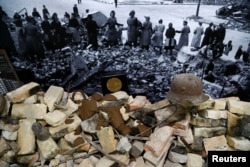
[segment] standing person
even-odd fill
[[[239,60],[241,58],[243,51],[242,50],[242,46],[241,44],[236,52],[235,57],[236,60]]]
[[[44,20],[41,23],[41,27],[44,33],[43,36],[45,37],[43,38],[44,44],[47,50],[52,50],[50,51],[54,52],[53,43],[53,39],[51,31],[50,22],[49,23],[48,18],[45,14]]]
[[[138,22],[139,22],[137,18],[136,16],[135,18],[135,12],[133,9],[129,14],[129,18],[127,20],[127,43],[130,47],[134,46],[135,47],[137,46],[138,34],[138,26],[139,28]]]
[[[46,18],[44,17],[50,18],[50,14],[48,10],[44,4],[43,6],[43,10],[42,11],[44,20]]]
[[[78,4],[81,4],[81,0],[78,0]]]
[[[154,49],[158,48],[160,53],[161,53],[162,48],[163,44],[163,34],[165,29],[165,25],[163,24],[163,20],[161,19],[157,22],[160,24],[156,25],[155,26],[153,30],[154,33],[152,37],[152,44],[154,48]]]
[[[219,42],[223,43],[224,39],[225,39],[226,31],[226,30],[223,24],[221,23],[220,23],[218,28],[217,31],[217,37],[216,41]]]
[[[118,0],[114,0],[115,7],[117,8],[117,6]]]
[[[69,29],[72,35],[72,38],[75,45],[76,43],[76,45],[80,43],[81,41],[80,33],[79,31],[80,25],[74,13],[73,14],[72,12],[71,17],[68,24]]]
[[[112,10],[110,13],[110,16],[107,21],[102,27],[103,28],[107,26],[107,38],[108,46],[115,45],[119,44],[118,43],[119,38],[118,36],[118,32],[116,26],[123,26],[123,24],[118,23],[116,18],[115,15],[115,11]]]
[[[40,13],[38,12],[36,8],[33,8],[32,15],[35,19],[43,20],[42,19]]]
[[[204,33],[204,30],[201,22],[199,22],[199,26],[194,30],[194,35],[191,43],[191,47],[193,47],[197,49],[201,48],[200,47],[201,38]]]
[[[204,36],[201,44],[201,48],[206,45],[209,45],[211,41],[212,37],[212,33],[213,33],[212,29],[213,23],[210,23],[209,25],[205,30]]]
[[[151,38],[153,30],[152,28],[152,24],[150,20],[150,17],[149,16],[145,16],[145,20],[142,25],[142,30],[141,35],[140,44],[143,50],[144,49],[149,50],[149,47],[151,43]]]
[[[217,33],[218,35],[217,30],[219,28],[215,25],[213,25],[212,28],[212,33],[210,43],[212,46],[213,47],[217,40]]]
[[[91,44],[93,46],[93,50],[97,50],[98,48],[98,43],[97,39],[98,31],[98,26],[96,22],[96,20],[95,22],[92,18],[92,15],[88,15],[87,19],[86,26],[88,37],[88,42],[89,46]]]
[[[73,7],[73,12],[77,18],[79,15],[77,4],[76,3]]]
[[[188,46],[189,40],[190,26],[189,28],[188,23],[185,19],[185,21],[183,21],[183,26],[182,30],[178,31],[175,32],[180,33],[181,33],[177,47],[178,51],[179,50],[184,46]]]
[[[229,42],[224,46],[224,53],[227,57],[230,51],[231,51],[233,47],[232,42],[232,40],[227,41]]]
[[[168,52],[169,49],[170,53],[168,54],[172,55],[172,51],[174,48],[176,44],[176,40],[174,39],[175,35],[175,32],[176,34],[174,27],[173,29],[173,24],[171,23],[169,23],[168,28],[166,31],[165,36],[166,36],[165,47],[166,51]]]
[[[25,44],[26,47],[25,52],[26,55],[29,56],[29,57],[31,61],[36,57],[33,56],[37,55],[39,59],[44,57],[44,50],[42,44],[41,33],[39,31],[38,27],[32,23],[32,17],[30,16],[26,17],[27,23],[24,27]]]

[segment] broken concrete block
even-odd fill
[[[60,149],[59,153],[63,155],[65,154],[72,155],[73,151],[69,151],[73,149],[72,148],[69,144],[65,139],[66,138],[61,138],[58,143],[59,151]]]
[[[216,136],[225,135],[226,133],[226,127],[212,127],[208,128],[204,127],[194,127],[194,135],[197,136],[201,136],[206,138]]]
[[[249,111],[250,106],[250,102],[239,101],[229,100],[227,104],[228,106],[228,110],[233,113],[237,114],[246,115],[250,115],[250,109]]]
[[[215,99],[215,106],[214,104],[213,109],[218,110],[222,110],[226,109],[227,105],[227,102],[230,100],[236,101],[240,101],[239,97],[225,97],[227,98],[223,98]]]
[[[225,119],[209,119],[198,116],[196,117],[191,118],[190,123],[190,124],[194,126],[205,127],[215,127],[222,126],[222,127],[226,126],[227,122],[227,120]]]
[[[60,111],[64,112],[67,116],[68,116],[72,114],[73,113],[78,110],[78,105],[75,103],[69,98],[66,104],[66,109]]]
[[[232,137],[227,135],[226,138],[228,145],[234,148],[235,149],[243,151],[250,151],[250,140],[244,137]]]
[[[243,128],[241,134],[242,136],[247,138],[250,139],[250,123],[246,123],[248,124],[243,125]]]
[[[136,158],[140,156],[144,150],[144,143],[140,141],[134,141],[132,144],[132,149],[131,147],[130,153],[132,156]]]
[[[44,121],[45,119],[46,123],[53,127],[58,126],[64,123],[67,117],[66,114],[58,110],[53,110],[55,111],[49,112],[44,116]]]
[[[190,153],[188,153],[187,156],[187,161],[186,166],[189,167],[202,167],[203,165],[203,161],[202,156],[196,154]]]
[[[7,140],[12,141],[18,140],[17,139],[17,131],[9,132],[11,131],[2,131],[2,137]]]
[[[32,130],[32,125],[37,121],[34,119],[22,119],[24,120],[20,120],[19,125],[20,123],[20,128],[18,130],[18,138],[17,143],[20,149],[18,152],[18,155],[22,155],[31,154],[35,152],[36,145],[35,144],[35,136]]]
[[[94,114],[93,116],[88,119],[85,120],[81,122],[81,126],[82,130],[90,133],[96,133],[96,129],[99,118],[98,114]]]
[[[156,119],[158,123],[163,121],[170,117],[174,112],[172,109],[172,107],[166,107],[155,111],[154,114]]]
[[[213,98],[212,100],[211,96],[208,100],[195,106],[196,110],[199,110],[197,111],[208,109],[213,107],[215,103]]]
[[[36,94],[39,90],[40,89],[40,85],[39,84],[34,82],[29,82],[31,83],[28,83],[14,90],[7,93],[6,96],[8,100],[9,101],[13,103],[17,103],[22,101],[31,96],[32,95]]]
[[[71,132],[77,129],[80,125],[82,121],[78,115],[79,114],[74,113],[76,114],[73,114],[69,116],[68,117],[65,121],[65,123],[67,127],[68,132]]]
[[[42,141],[37,139],[36,142],[39,149],[43,158],[48,159],[50,159],[56,156],[59,152],[60,151],[58,146],[56,142],[50,137],[46,140]]]
[[[113,166],[116,162],[109,159],[105,157],[103,157],[97,162],[95,167],[112,167],[112,164]],[[111,155],[114,159],[119,160],[119,161],[124,163],[125,164],[129,164],[129,154],[125,153],[126,154],[110,154],[110,157]]]
[[[203,137],[201,136],[195,136],[194,139],[194,141],[192,145],[191,144],[191,148],[195,151],[203,151],[204,148],[203,143]]]
[[[37,103],[38,97],[36,94],[33,95],[27,98],[22,102],[25,104],[33,104]]]
[[[11,116],[16,118],[23,119],[29,118],[33,119],[37,119],[39,120],[43,119],[47,112],[47,106],[44,104],[14,104],[12,108]]]
[[[16,163],[16,156],[17,156],[15,152],[12,150],[10,150],[6,152],[1,158],[1,160],[2,160],[9,163],[9,164],[13,164]]]
[[[162,152],[161,153],[158,157],[154,155],[151,151],[146,151],[143,156],[146,161],[145,162],[145,163],[150,164],[153,166],[158,167],[160,163],[161,164],[162,164],[163,167],[164,162],[162,162],[164,158],[165,161],[164,155],[165,156],[167,154],[170,147],[173,141],[173,137],[170,137],[170,138],[166,144],[164,145],[163,146]]]
[[[198,112],[198,114],[202,117],[212,119],[227,119],[227,115],[228,111],[226,110],[220,110],[206,109],[208,110],[203,110]]]
[[[116,148],[117,151],[122,153],[129,152],[132,147],[132,146],[127,137],[124,137],[122,136],[119,141],[117,145],[117,150]]]
[[[206,153],[208,154],[208,151],[224,151],[228,150],[227,140],[226,139],[224,135],[220,135],[222,136],[218,136],[209,138],[204,138],[203,141]]]
[[[86,158],[82,160],[82,162],[77,166],[80,167],[94,167],[94,163],[93,165],[92,162],[88,159],[90,158]]]
[[[26,164],[28,166],[33,166],[34,163],[39,160],[39,154],[40,153],[36,152],[33,154],[18,156],[17,157],[17,162],[21,164]]]
[[[241,136],[242,129],[241,128],[241,121],[243,118],[243,116],[241,116],[241,117],[234,114],[230,112],[228,112],[227,130],[227,135],[232,136]]]
[[[55,108],[54,104],[57,103],[55,104],[59,104],[59,102],[60,102],[62,98],[64,93],[64,89],[62,87],[54,86],[52,84],[52,87],[51,85],[45,93],[44,97],[44,101],[47,105],[50,112],[54,110]]]
[[[131,111],[133,111],[141,109],[148,103],[148,101],[146,96],[136,96],[131,103],[129,103],[130,112]]]
[[[32,129],[37,139],[42,140],[46,140],[50,137],[50,133],[49,132],[48,127],[43,126],[40,122],[36,122],[32,125]]]
[[[120,109],[120,112],[124,121],[128,121],[129,117],[129,113],[126,112],[126,109],[123,105]]]
[[[173,134],[174,130],[173,128],[168,126],[165,126],[155,130],[150,136],[150,140],[146,142],[144,148],[146,151],[150,151],[154,155],[157,157],[161,154],[165,145],[170,142],[171,138],[171,137]]]
[[[171,151],[168,153],[168,159],[173,162],[178,163],[186,163],[187,161],[187,155],[186,154],[182,154]]]
[[[53,127],[49,127],[49,131],[52,138],[54,139],[58,139],[65,136],[65,135],[69,133],[68,130],[68,128],[66,124],[64,124],[59,126]]]
[[[99,132],[98,130],[97,135],[99,139],[101,145],[103,149],[106,153],[110,153],[115,151],[117,146],[118,141],[115,139],[114,132],[112,128],[113,127],[106,127],[102,128]]]
[[[172,161],[167,160],[164,165],[164,167],[183,167],[181,164],[172,162]]]
[[[152,104],[146,105],[143,107],[144,112],[149,112],[159,110],[168,106],[170,103],[168,99],[164,99],[162,100],[161,100]]]
[[[189,127],[187,131],[186,136],[182,136],[184,139],[188,144],[192,144],[194,142],[194,138],[192,130],[190,126]],[[180,141],[180,136],[176,136],[178,137],[178,141]]]
[[[104,100],[100,102],[100,105],[103,107],[107,107],[116,106],[124,104],[126,104],[129,98],[129,94],[128,96],[127,92],[123,91],[119,91],[114,93],[108,94],[108,96],[111,96],[114,98],[109,100],[105,99],[105,96],[107,96],[106,94],[104,97]]]

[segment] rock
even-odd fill
[[[240,100],[239,97],[226,97],[228,98],[223,98],[215,99],[215,106],[214,104],[213,109],[218,110],[225,110],[226,109],[227,103],[229,100],[239,101]]]
[[[2,137],[6,139],[6,140],[13,141],[17,140],[17,131],[9,132],[11,131],[2,131]]]
[[[62,87],[54,86],[52,84],[52,87],[51,85],[45,93],[44,97],[44,101],[47,105],[50,112],[54,110],[55,108],[54,104],[57,103],[55,104],[59,104],[59,102],[60,102],[62,98],[64,93],[64,89]]]
[[[59,152],[59,148],[56,142],[50,137],[46,140],[42,141],[37,139],[36,142],[39,149],[43,158],[47,160],[48,159],[50,159],[56,156]]]
[[[95,167],[110,167],[116,163],[116,162],[113,161],[105,157],[102,157],[97,163]],[[119,154],[115,153],[117,154],[111,154],[109,155],[113,157],[113,158],[122,162],[125,164],[128,164],[129,162],[129,154],[127,153],[123,154]]]
[[[14,104],[12,108],[11,116],[16,118],[23,119],[29,118],[33,119],[37,119],[39,120],[43,119],[47,112],[47,106],[44,104]]]
[[[217,127],[221,126],[222,127],[226,126],[227,122],[227,120],[225,119],[221,119],[215,120],[217,119],[211,119],[203,118],[199,116],[191,118],[190,123],[190,124],[194,126],[205,127]]]
[[[99,117],[98,114],[93,115],[92,117],[81,122],[81,126],[82,130],[90,133],[96,133],[96,130],[98,122]]]
[[[36,94],[40,88],[40,85],[39,84],[34,82],[29,82],[31,83],[28,83],[14,90],[7,93],[6,95],[7,99],[11,102],[16,103],[20,102],[24,100],[32,95]]]
[[[232,147],[237,150],[246,151],[250,151],[250,140],[244,137],[232,137],[228,135],[227,134],[226,138],[228,145]]]
[[[122,153],[129,152],[132,147],[132,146],[127,137],[121,137],[117,145],[117,149],[116,150]]]
[[[165,100],[161,100],[152,104],[150,102],[149,104],[144,106],[143,108],[144,112],[149,112],[159,110],[163,108],[168,106],[170,103],[168,99],[163,99]]]
[[[204,127],[194,127],[194,132],[195,136],[201,136],[206,138],[216,136],[225,135],[226,133],[226,128],[224,127],[212,127],[208,128]]]
[[[1,147],[0,148],[0,157],[3,157],[1,156],[7,152],[7,151],[11,149],[8,144],[6,140],[2,137],[0,137],[0,143]]]
[[[181,164],[172,162],[172,161],[167,160],[164,165],[164,167],[183,167]]]
[[[132,144],[132,149],[131,147],[130,153],[133,157],[137,158],[137,157],[141,156],[141,155],[144,150],[144,143],[139,141],[134,141]]]
[[[206,109],[208,110],[203,110],[197,113],[202,117],[212,119],[227,119],[227,115],[228,111],[226,110],[220,110]]]
[[[239,117],[241,116],[237,116],[237,115],[230,112],[228,112],[227,130],[227,134],[231,136],[240,136],[242,131],[240,124],[241,126],[241,121],[243,118],[243,116]]]
[[[220,135],[222,136],[218,136],[209,138],[204,138],[203,141],[206,152],[208,155],[208,151],[224,151],[228,150],[228,149],[227,141],[224,135]]]
[[[20,149],[18,153],[18,155],[24,155],[31,154],[35,152],[36,145],[35,144],[35,136],[32,130],[32,125],[37,121],[34,119],[22,119],[24,120],[20,120],[20,128],[18,130],[18,138],[17,142]]]
[[[187,155],[186,154],[182,154],[171,151],[169,151],[168,155],[168,159],[173,162],[178,163],[186,163],[187,161]]]
[[[250,123],[245,124],[247,125],[243,125],[243,128],[241,134],[242,136],[247,138],[250,139]]]
[[[33,104],[37,103],[38,98],[37,94],[35,94],[27,98],[22,102],[25,104]]]
[[[21,164],[27,164],[29,166],[33,166],[34,163],[39,160],[39,153],[37,152],[33,153],[35,154],[26,155],[18,156],[17,158],[17,162]]]
[[[68,142],[63,138],[61,138],[58,143],[58,145],[60,152],[59,153],[63,155],[66,154],[66,151],[68,155],[72,155],[74,151],[75,150],[72,150],[72,148]],[[72,151],[70,151],[71,149]]]
[[[38,139],[42,141],[47,140],[50,136],[50,135],[49,131],[47,127],[43,127],[41,123],[37,122],[36,122],[32,125],[32,129],[37,139]]]
[[[187,161],[186,166],[189,167],[202,167],[203,165],[203,160],[201,156],[196,154],[190,153],[188,153],[187,156]]]
[[[154,114],[157,121],[159,123],[167,119],[168,118],[172,115],[174,111],[173,112],[172,107],[166,107],[155,111]]]
[[[58,110],[53,110],[55,111],[49,112],[44,116],[44,119],[46,122],[47,123],[51,126],[56,127],[54,126],[58,126],[64,123],[67,117],[66,114]]]
[[[130,112],[131,111],[133,111],[142,109],[148,102],[147,97],[145,96],[136,96],[131,103],[129,103]]]
[[[203,151],[204,148],[203,143],[203,137],[201,136],[195,136],[194,139],[194,141],[192,145],[191,146],[194,151]]]
[[[202,103],[195,106],[196,110],[200,111],[201,110],[210,109],[208,108],[213,108],[215,104],[215,100],[210,97],[208,100]]]
[[[229,100],[228,105],[228,110],[233,113],[237,114],[246,115],[250,115],[250,109],[249,111],[250,106],[250,102],[238,101],[233,100]]]
[[[87,159],[83,159],[81,163],[80,163],[78,167],[94,167],[94,163],[93,165],[92,162],[88,159],[90,158],[85,158]]]
[[[115,138],[114,133],[112,127],[106,127],[102,128],[99,132],[98,130],[97,135],[99,139],[101,145],[103,149],[106,153],[110,153],[115,151],[117,146],[118,141]]]

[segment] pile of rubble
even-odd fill
[[[174,165],[192,167],[205,165],[207,162],[208,151],[215,150],[222,150],[227,151],[231,150],[246,151],[250,151],[249,114],[250,102],[240,101],[238,97],[233,97],[214,99],[210,97],[207,101],[195,106],[190,110],[180,105],[173,105],[166,99],[152,103],[144,96],[139,96],[133,97],[122,91],[104,95],[98,92],[96,92],[90,96],[79,90],[75,90],[71,92],[67,92],[61,87],[52,85],[44,92],[38,83],[31,82],[0,97],[1,106],[0,111],[1,115],[0,126],[1,133],[0,142],[0,166],[4,167],[25,165],[26,166],[75,166],[90,167],[94,166],[98,167],[125,166],[136,167],[151,166],[164,167]]]

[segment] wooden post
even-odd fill
[[[196,12],[196,16],[200,15],[199,14],[199,12],[200,4],[201,0],[198,0],[197,8]]]

